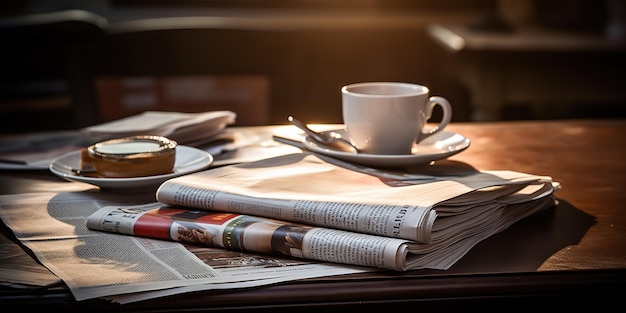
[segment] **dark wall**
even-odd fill
[[[396,30],[366,30],[249,31],[235,30],[173,30],[114,35],[101,42],[92,49],[95,76],[133,76],[152,75],[157,76],[180,75],[260,75],[268,77],[270,85],[271,123],[285,123],[287,115],[292,114],[312,122],[341,122],[341,86],[351,83],[365,81],[404,81],[432,85],[436,68],[436,49],[421,29]]]
[[[498,11],[498,1],[430,0],[406,1],[402,0],[308,1],[144,1],[138,0],[96,1],[85,4],[81,1],[58,1],[58,8],[48,2],[31,0],[24,2],[8,2],[9,10],[2,15],[37,13],[71,9],[88,9],[108,20],[109,24],[103,35],[75,44],[60,47],[61,55],[55,54],[54,60],[50,60],[51,48],[37,45],[45,40],[22,38],[6,43],[0,58],[5,67],[16,69],[13,73],[5,70],[0,91],[11,89],[15,75],[40,77],[53,70],[72,78],[63,85],[69,99],[57,109],[39,111],[36,106],[26,106],[0,94],[3,131],[82,127],[98,121],[99,97],[86,91],[101,77],[200,75],[254,75],[267,77],[269,82],[270,123],[285,123],[287,115],[292,114],[307,122],[332,123],[341,122],[340,87],[346,84],[365,81],[402,81],[420,83],[431,87],[431,93],[447,97],[455,108],[454,121],[469,121],[468,91],[455,80],[441,79],[439,67],[447,62],[446,54],[425,32],[430,23],[467,23],[484,13]],[[184,20],[181,25],[168,24],[140,30],[124,28],[128,22],[158,19],[162,17],[216,17],[241,16],[255,19],[276,15],[288,18],[295,11],[293,24],[285,23],[280,28],[231,24],[212,27],[202,24],[192,27]],[[552,28],[582,20],[576,14],[591,12],[594,18],[585,20],[597,25],[605,7],[600,5],[590,7],[589,0],[545,4],[529,0],[534,4],[538,21]],[[317,15],[319,20],[304,28],[297,18],[304,13]],[[383,18],[377,17],[392,14],[404,18],[403,23]],[[35,69],[20,71],[21,64],[37,64],[46,61]],[[355,16],[370,16],[371,22],[350,22]],[[344,16],[329,23],[325,22],[328,16]],[[83,93],[78,101],[72,93],[78,90]],[[551,15],[561,19],[546,20]],[[23,124],[21,118],[34,122]],[[266,18],[271,26],[273,18]]]

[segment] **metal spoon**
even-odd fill
[[[358,149],[349,141],[341,137],[335,133],[320,133],[315,131],[311,129],[304,123],[296,119],[291,115],[287,117],[291,123],[302,130],[314,140],[314,141],[323,146],[325,146],[331,149],[354,153],[359,153]]]

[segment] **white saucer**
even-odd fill
[[[212,164],[214,159],[212,155],[202,150],[191,147],[179,145],[176,149],[176,157],[173,172],[168,174],[142,177],[122,178],[100,178],[88,177],[75,174],[71,169],[76,169],[80,167],[81,151],[79,150],[65,154],[57,158],[50,164],[49,169],[55,174],[67,180],[86,183],[98,186],[104,189],[120,189],[125,188],[128,190],[144,190],[149,187],[156,187],[168,179],[201,170],[206,168]]]
[[[373,167],[407,167],[425,164],[433,161],[447,158],[464,150],[470,146],[470,140],[462,135],[444,130],[432,136],[413,146],[412,150],[412,154],[402,155],[390,155],[370,154],[360,153],[356,154],[348,152],[333,150],[318,144],[308,136],[304,137],[303,142],[306,148],[314,152],[333,157],[346,161]],[[341,129],[327,132],[334,132],[344,137],[347,136],[345,130]]]

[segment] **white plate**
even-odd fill
[[[103,189],[115,189],[120,190],[123,188],[130,191],[135,190],[144,190],[148,188],[156,187],[168,179],[204,169],[211,165],[214,159],[212,155],[202,150],[191,147],[179,145],[176,149],[176,157],[173,172],[169,174],[142,177],[122,178],[97,178],[78,175],[72,172],[72,168],[76,169],[80,167],[81,151],[79,150],[65,154],[57,158],[50,164],[49,169],[55,174],[67,180],[87,183],[98,186]]]
[[[370,154],[360,153],[356,154],[348,152],[333,150],[318,144],[308,136],[304,137],[303,142],[306,148],[312,151],[346,161],[373,167],[407,167],[425,164],[437,160],[444,159],[460,152],[469,147],[470,143],[469,139],[459,134],[444,130],[432,136],[413,146],[412,150],[412,154],[402,155],[390,155]],[[348,137],[344,129],[329,131],[336,133],[344,137]]]

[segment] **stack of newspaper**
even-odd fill
[[[161,111],[147,111],[139,114],[108,122],[84,128],[80,131],[92,137],[105,136],[115,138],[138,135],[155,135],[167,137],[182,145],[199,146],[214,140],[213,136],[217,135],[227,126],[235,123],[236,113],[229,111],[211,111],[196,113],[170,112]]]
[[[102,140],[138,135],[153,135],[164,136],[174,140],[180,145],[184,145],[203,148],[210,144],[216,144],[226,140],[232,140],[232,135],[224,131],[226,127],[235,123],[236,113],[229,111],[211,111],[196,113],[168,112],[164,111],[147,111],[140,114],[75,130],[51,132],[31,133],[0,138],[0,169],[13,169],[17,170],[32,169],[47,169],[54,160],[60,156],[83,148]]]
[[[163,183],[155,194],[131,193],[122,195],[77,187],[77,191],[0,195],[0,216],[16,237],[48,270],[66,283],[77,301],[101,297],[122,304],[194,291],[252,287],[299,279],[385,270],[448,269],[476,244],[526,217],[555,205],[554,191],[560,187],[548,177],[508,171],[480,171],[445,160],[406,172],[368,168],[309,153],[296,153],[235,165],[228,165],[174,178]],[[50,284],[49,275],[36,280],[41,284]]]
[[[459,171],[457,167],[439,168],[436,174],[412,174],[368,168],[309,153],[296,153],[244,164],[231,165],[170,179],[161,185],[155,195],[158,202],[136,206],[106,206],[88,217],[87,227],[96,230],[175,241],[189,242],[231,250],[246,251],[401,271],[413,269],[448,269],[479,242],[505,229],[517,221],[555,205],[556,200],[553,194],[560,186],[549,177],[509,171]]]

